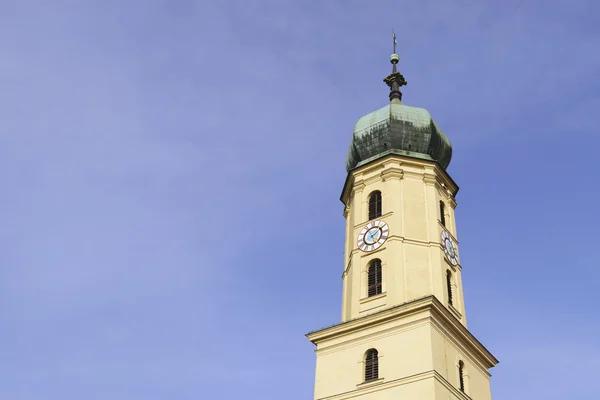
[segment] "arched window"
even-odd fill
[[[440,214],[440,221],[443,226],[446,226],[445,213],[445,205],[443,201],[441,201],[439,202]]]
[[[373,191],[369,197],[369,220],[371,220],[380,217],[382,214],[382,199],[380,191]]]
[[[382,293],[382,273],[381,260],[377,259],[371,261],[369,265],[368,272],[368,297],[373,296]]]
[[[447,287],[448,299],[448,303],[451,305],[453,305],[453,301],[452,284],[452,275],[450,271],[451,270],[447,270],[446,275]]]
[[[365,361],[365,382],[379,379],[378,378],[378,353],[376,349],[371,349],[366,352]]]
[[[465,392],[464,377],[464,365],[463,361],[459,361],[458,369],[459,373],[459,389],[463,392]]]

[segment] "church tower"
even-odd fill
[[[390,104],[359,119],[355,127],[346,159],[347,176],[341,195],[346,223],[341,323],[307,334],[310,341],[316,345],[316,372],[314,400],[386,400],[390,399],[435,400],[464,399],[491,400],[490,371],[499,361],[468,331],[462,287],[462,272],[454,211],[458,186],[446,171],[452,155],[451,143],[425,109],[403,105],[400,88],[408,83],[397,70],[396,40],[394,35],[393,73],[383,80],[390,88]]]

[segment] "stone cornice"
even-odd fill
[[[443,251],[442,243],[438,240],[434,240],[432,241],[416,239],[409,238],[399,235],[392,235],[388,237],[387,241],[399,241],[403,243],[428,247],[436,247]]]
[[[350,187],[354,186],[355,177],[365,174],[371,173],[382,167],[397,168],[402,170],[401,166],[409,166],[424,167],[431,174],[438,176],[438,180],[442,182],[449,190],[453,198],[459,190],[458,186],[450,176],[437,162],[430,160],[419,159],[412,157],[395,154],[388,154],[369,163],[355,168],[348,172],[340,197],[340,200],[345,204],[350,193]],[[404,174],[407,174],[406,168],[404,168]],[[398,166],[393,166],[394,163]]]
[[[468,330],[436,297],[431,295],[385,309],[378,312],[351,320],[326,328],[308,333],[307,337],[313,344],[317,345],[331,339],[357,332],[388,321],[401,319],[407,316],[422,312],[429,312],[431,320],[437,325],[446,329],[461,341],[465,348],[486,368],[494,367],[499,362]]]
[[[381,162],[383,163],[376,163],[367,165],[366,164],[364,168],[361,168],[359,173],[364,176],[367,175],[378,172],[377,171],[377,170],[385,168],[386,162]]]
[[[343,351],[362,344],[371,343],[376,338],[381,339],[396,335],[399,331],[398,326],[392,326],[387,328],[379,329],[362,336],[340,343],[324,348],[318,349],[314,352],[317,354],[324,355],[334,352]],[[430,324],[428,316],[421,318],[415,319],[403,325],[400,331],[405,331],[410,330]]]
[[[437,371],[433,371],[435,375],[435,379],[439,382],[448,390],[458,398],[460,399],[467,400],[471,400],[471,397],[466,394],[466,393],[461,391],[457,388],[455,387],[449,382]]]
[[[470,332],[435,296],[431,296],[433,300],[431,304],[436,305],[431,309],[434,311],[432,321],[440,326],[442,326],[447,329],[460,340],[470,354],[474,355],[481,365],[488,369],[493,367],[500,362],[470,333]]]
[[[408,238],[400,235],[390,235],[386,241],[387,242],[392,242],[396,241],[413,245],[438,248],[442,253],[444,250],[440,241],[436,240],[431,241]],[[387,247],[383,246],[378,249],[367,253],[365,253],[356,247],[353,247],[350,251],[349,258],[352,258],[355,254],[359,254],[364,257],[377,253],[385,249]],[[453,265],[448,262],[448,265],[454,269],[462,270],[460,262],[460,253],[459,256],[458,265]],[[353,227],[354,230],[361,229],[371,221],[366,221]],[[384,214],[380,219],[386,220],[384,218],[394,213],[390,213]],[[458,241],[448,232],[456,244],[458,245]]]
[[[346,178],[344,184],[341,195],[340,196],[340,201],[345,205],[347,205],[347,200],[349,196],[351,191],[351,187],[353,186],[354,182],[354,177],[352,173],[348,173]]]

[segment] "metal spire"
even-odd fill
[[[390,57],[390,61],[393,65],[393,69],[392,74],[385,78],[384,81],[390,88],[390,93],[389,97],[391,102],[400,103],[402,98],[402,94],[400,91],[400,87],[406,85],[407,83],[403,76],[397,70],[397,66],[396,66],[399,61],[399,57],[396,53],[396,47],[397,41],[396,36],[393,30],[393,53]]]
[[[394,30],[393,31],[393,55],[396,55],[396,47],[397,41],[396,36]],[[393,67],[393,72],[396,72],[396,63],[393,63],[392,61]]]

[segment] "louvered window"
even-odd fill
[[[465,391],[464,378],[464,363],[461,361],[459,361],[459,389],[463,392]]]
[[[443,201],[441,201],[439,202],[440,212],[440,221],[443,226],[446,226],[445,213],[445,205]]]
[[[378,378],[378,353],[376,349],[371,349],[367,351],[365,361],[365,382],[379,379]]]
[[[368,297],[373,296],[382,293],[382,273],[381,260],[377,259],[372,261],[369,265],[368,274]]]
[[[447,271],[446,278],[447,282],[448,302],[451,305],[453,305],[453,301],[452,284],[452,276],[450,271]]]
[[[369,220],[371,220],[380,217],[382,214],[382,199],[380,191],[374,191],[369,198]]]

